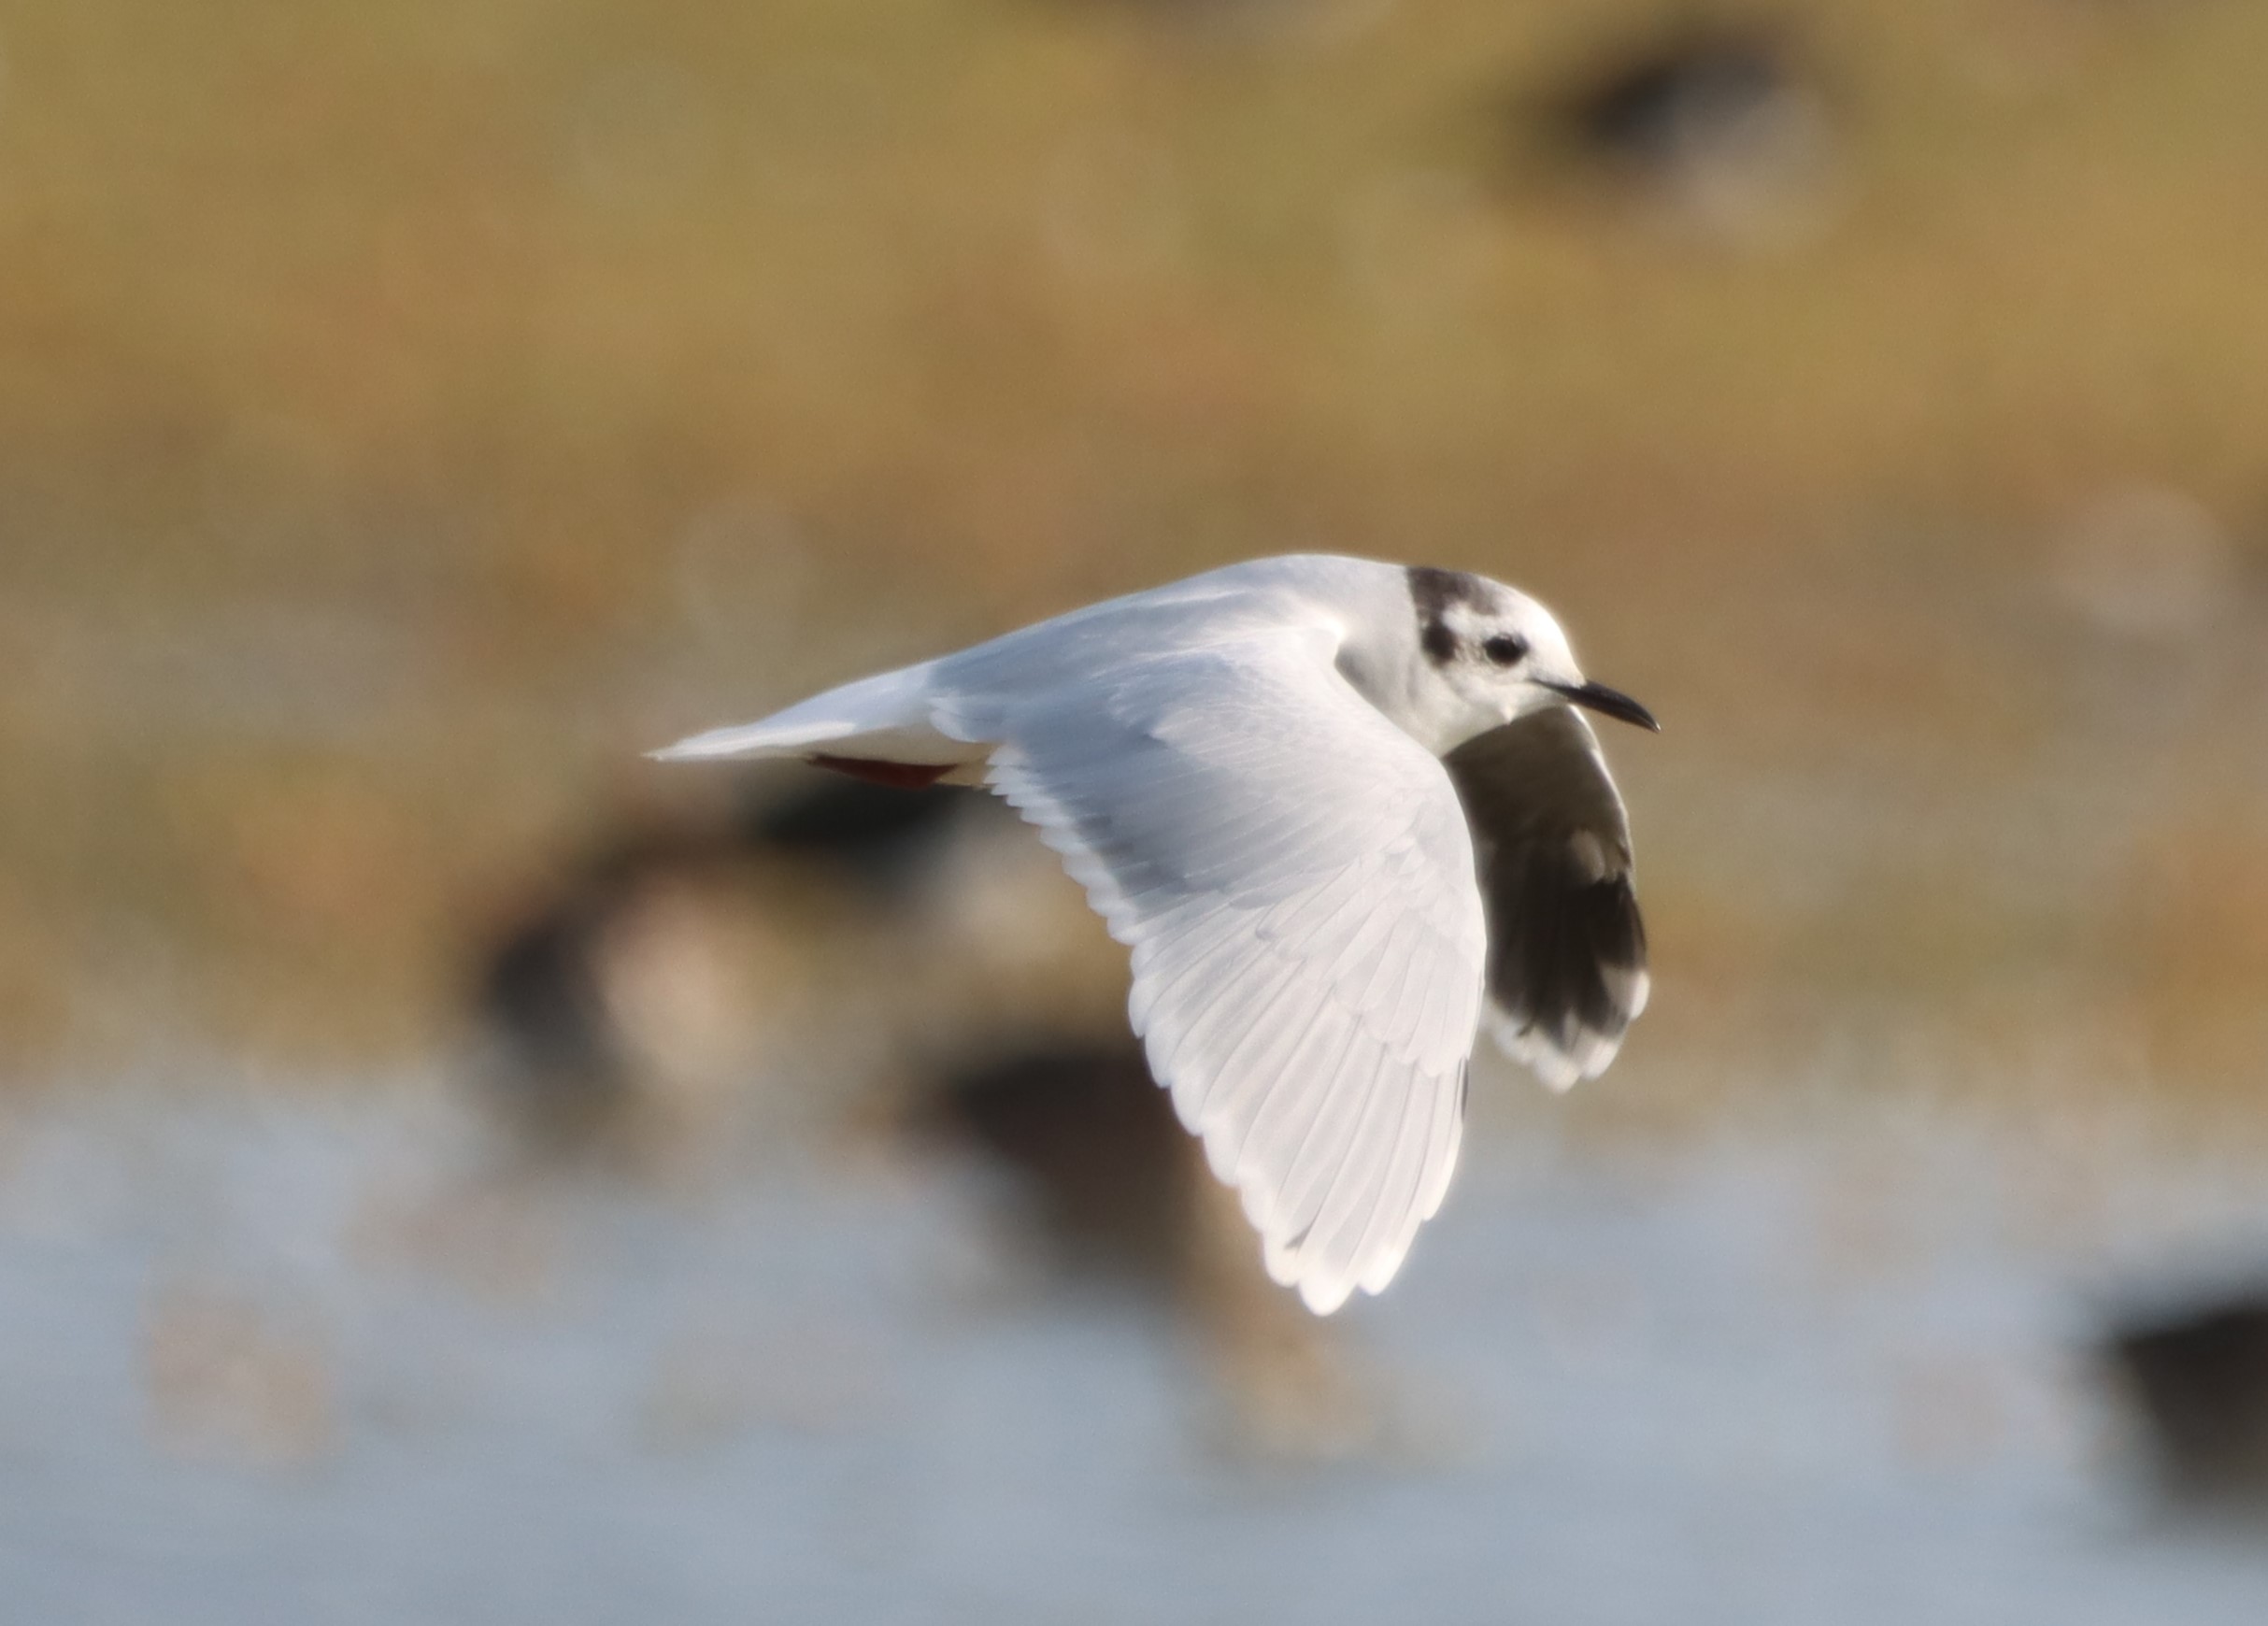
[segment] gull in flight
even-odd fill
[[[1502,1048],[1561,1091],[1606,1068],[1649,990],[1626,814],[1582,708],[1652,729],[1652,715],[1627,696],[1582,678],[1561,626],[1533,598],[1476,575],[1326,555],[1257,559],[1065,614],[942,658],[846,684],[756,722],[702,733],[655,754],[663,760],[792,757],[887,784],[986,783],[1035,825],[1132,957],[1131,1020],[1157,1078],[1262,1238],[1265,1267],[1319,1314],[1386,1286],[1446,1192],[1460,1144],[1469,1058],[1482,1018]]]

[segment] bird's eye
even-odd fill
[[[1481,646],[1482,652],[1489,661],[1499,666],[1509,666],[1523,658],[1528,652],[1528,646],[1525,640],[1514,635],[1500,634],[1488,637]]]

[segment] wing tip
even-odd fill
[[[1633,1025],[1648,1007],[1651,986],[1649,971],[1643,964],[1603,972],[1611,1004],[1609,1019],[1605,1025],[1566,1012],[1555,1025],[1540,1020],[1533,1014],[1510,1012],[1499,1006],[1491,1008],[1486,1024],[1499,1050],[1529,1070],[1554,1093],[1564,1094],[1579,1083],[1603,1076],[1616,1061]]]
[[[1302,1301],[1310,1312],[1319,1317],[1328,1317],[1342,1308],[1351,1294],[1355,1284],[1352,1280],[1328,1276],[1319,1271],[1306,1274],[1297,1283]]]
[[[1305,1307],[1317,1317],[1329,1317],[1343,1306],[1358,1285],[1374,1294],[1384,1285],[1383,1277],[1376,1288],[1368,1282],[1376,1262],[1360,1273],[1336,1274],[1324,1271],[1303,1248],[1299,1242],[1263,1234],[1262,1240],[1262,1262],[1270,1279],[1278,1285],[1295,1290]]]
[[[1619,1052],[1623,1032],[1606,1033],[1586,1027],[1579,1028],[1568,1042],[1542,1032],[1533,1022],[1522,1024],[1515,1018],[1497,1016],[1488,1023],[1496,1047],[1510,1060],[1529,1069],[1552,1093],[1564,1095],[1579,1083],[1594,1078],[1606,1071]]]
[[[1262,1263],[1271,1280],[1296,1291],[1307,1310],[1319,1317],[1327,1317],[1343,1308],[1358,1289],[1366,1295],[1377,1296],[1395,1279],[1408,1257],[1420,1217],[1414,1216],[1395,1238],[1339,1271],[1327,1270],[1299,1244],[1262,1234]]]
[[[1346,1306],[1358,1290],[1367,1296],[1377,1296],[1396,1278],[1409,1253],[1407,1239],[1398,1247],[1381,1250],[1371,1259],[1342,1272],[1329,1272],[1307,1265],[1295,1250],[1286,1251],[1271,1241],[1263,1243],[1263,1262],[1273,1281],[1296,1290],[1305,1308],[1319,1317],[1329,1317]]]

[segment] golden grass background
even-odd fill
[[[1661,994],[1631,1053],[1642,1099],[1795,1040],[1926,1057],[1947,1033],[2027,1077],[2093,1067],[2178,1099],[2253,1100],[2268,1026],[2268,782],[2261,583],[2268,512],[2268,12],[2225,0],[1863,0],[1732,13],[1782,26],[1827,108],[1833,164],[1788,229],[1730,236],[1552,150],[1535,111],[1605,52],[1696,14],[1620,1],[786,0],[786,4],[49,0],[0,23],[0,1046],[16,1076],[207,1048],[305,1064],[412,1054],[449,1034],[470,944],[608,812],[688,793],[635,752],[831,679],[1236,556],[1313,547],[1480,568],[1530,587],[1564,612],[1593,671],[1654,705],[1668,733],[1611,742],[1635,807]],[[2100,515],[2143,496],[2207,531],[2205,600],[2170,626],[2120,631],[2066,591]]]

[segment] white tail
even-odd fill
[[[945,735],[934,726],[928,688],[934,663],[925,663],[847,683],[755,722],[712,729],[650,753],[655,760],[675,761],[820,755],[912,764],[956,764],[981,759],[984,749]]]

